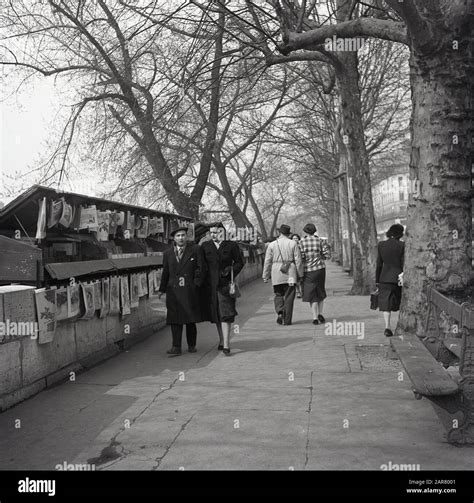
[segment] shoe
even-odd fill
[[[302,298],[303,297],[299,294],[298,293],[296,297],[298,298]]]
[[[218,345],[218,348],[216,348],[220,351],[224,349],[223,345]]]
[[[389,330],[388,327],[386,330],[385,328],[384,334],[386,337],[390,337],[393,336],[393,333],[390,328]]]
[[[229,356],[230,354],[230,348],[223,348],[223,351],[224,355]]]
[[[171,349],[167,351],[167,354],[170,356],[177,356],[182,354],[181,349],[182,348],[176,347],[172,347]]]
[[[311,322],[315,325],[318,325],[319,324],[319,320],[317,319],[315,319]]]
[[[323,315],[319,314],[318,317],[318,319],[321,324],[324,323],[325,323],[325,319]]]
[[[288,326],[288,325],[292,325],[292,322],[288,322],[290,323],[283,323],[283,325]]]
[[[276,322],[281,325],[283,324],[283,317],[282,313],[279,313],[277,318]]]
[[[189,353],[193,353],[197,352],[196,347],[194,346],[190,346],[189,348],[188,346],[188,351]]]

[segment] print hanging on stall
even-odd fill
[[[135,308],[139,307],[139,295],[140,283],[138,274],[131,274],[130,276],[131,288],[131,300],[130,304],[131,308]]]
[[[94,296],[94,284],[90,283],[81,283],[82,291],[83,295],[84,311],[84,315],[80,319],[88,320],[93,318],[95,313]]]
[[[59,221],[61,217],[63,208],[63,203],[61,199],[60,200],[52,201],[51,202],[50,212],[49,217],[48,224],[48,228],[54,227]]]
[[[98,222],[97,239],[100,241],[108,241],[109,237],[110,219],[110,213],[106,212],[99,211],[97,212]]]
[[[57,310],[56,321],[60,321],[68,319],[68,291],[67,287],[58,287],[56,295]]]
[[[109,278],[103,278],[101,287],[102,293],[100,316],[100,318],[104,318],[109,313],[110,305],[110,282]]]
[[[130,298],[129,281],[128,276],[120,276],[120,288],[121,302],[122,316],[128,315],[131,313],[130,304]]]
[[[101,309],[102,305],[102,285],[100,280],[97,280],[93,282],[94,288],[94,304],[95,310],[97,310]]]
[[[62,198],[62,213],[59,222],[60,225],[66,228],[70,228],[73,218],[73,207],[70,205]]]
[[[112,276],[110,279],[110,301],[109,314],[113,315],[114,314],[120,314],[120,278],[117,276]]]
[[[80,288],[79,284],[75,284],[67,287],[68,297],[68,318],[72,318],[78,316],[80,313]]]
[[[37,314],[39,332],[38,337],[38,343],[43,344],[52,342],[54,338],[56,326],[56,314],[57,310],[56,297],[56,286],[48,289],[44,288],[35,290],[35,295]]]
[[[148,285],[148,290],[149,296],[151,296],[155,295],[154,280],[154,271],[151,271],[147,273]]]
[[[139,295],[140,297],[145,296],[148,294],[148,289],[147,276],[145,272],[139,274],[140,282],[140,293]]]

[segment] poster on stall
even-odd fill
[[[83,301],[85,309],[84,315],[80,319],[88,320],[93,318],[95,313],[94,294],[94,283],[81,283],[81,287],[83,296]]]
[[[139,307],[139,291],[141,284],[140,286],[139,275],[137,274],[132,274],[130,275],[131,287],[131,300],[130,304],[132,308],[136,308]]]
[[[148,235],[148,231],[149,221],[148,217],[139,217],[138,221],[139,225],[139,226],[137,230],[137,237],[140,238],[146,238]]]
[[[122,316],[128,315],[131,313],[130,304],[130,298],[129,281],[128,276],[120,276],[120,286],[121,308]]]
[[[163,233],[165,232],[164,225],[164,218],[162,217],[158,217],[157,220],[157,233]]]
[[[57,287],[56,300],[57,308],[56,321],[62,321],[68,319],[68,292],[67,287]]]
[[[148,287],[148,292],[149,296],[151,296],[155,295],[154,280],[154,273],[155,272],[151,271],[147,273]]]
[[[100,314],[100,318],[104,318],[109,313],[110,305],[110,282],[109,278],[103,278],[101,287],[102,286],[101,290],[102,295],[101,304]]]
[[[109,314],[120,314],[120,278],[117,276],[111,276],[110,279],[110,301]]]
[[[67,294],[68,314],[68,318],[72,318],[78,316],[80,313],[80,288],[79,284],[75,284],[67,286]]]
[[[158,226],[157,217],[152,217],[149,219],[148,234],[149,235],[154,235],[158,233]]]
[[[97,214],[98,220],[98,224],[97,237],[98,241],[108,241],[109,237],[110,229],[109,231],[110,223],[110,213],[101,211],[98,211]]]
[[[50,213],[49,216],[48,224],[48,228],[52,228],[53,227],[58,223],[61,217],[63,204],[62,200],[60,199],[61,200],[51,201]]]
[[[59,222],[60,225],[68,229],[71,225],[73,220],[73,207],[66,202],[64,198],[62,198],[62,213]]]
[[[94,288],[94,304],[95,310],[97,310],[101,309],[102,305],[102,284],[100,280],[97,280],[93,282]]]
[[[37,222],[37,226],[36,239],[41,240],[46,237],[46,220],[47,206],[46,208],[47,202],[46,198],[45,196],[39,204],[39,209]]]
[[[119,218],[120,218],[118,213],[114,211],[109,213],[109,234],[113,236],[114,238],[116,235],[117,230],[119,223],[118,225]]]
[[[97,210],[95,204],[90,206],[81,208],[80,221],[79,228],[80,230],[85,229],[96,231],[98,230],[98,215]]]
[[[148,287],[147,276],[145,272],[139,274],[140,285],[139,294],[140,297],[145,296],[148,294]]]
[[[38,335],[38,344],[44,344],[52,342],[54,338],[56,326],[56,315],[57,311],[56,296],[56,286],[48,289],[45,288],[35,289],[35,297],[39,332]]]

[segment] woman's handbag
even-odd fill
[[[229,295],[234,298],[237,298],[241,296],[241,293],[237,283],[234,282],[233,263],[232,261],[231,272],[231,281],[229,285]]]
[[[372,310],[376,310],[378,307],[378,296],[379,292],[378,287],[375,291],[370,294],[370,309]]]
[[[283,262],[280,268],[280,272],[287,274],[289,271],[292,261],[283,261]],[[283,256],[277,240],[277,245],[279,249],[280,254],[283,260]]]

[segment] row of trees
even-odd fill
[[[177,212],[200,218],[206,202],[211,211],[227,210],[237,227],[258,225],[264,237],[271,235],[284,204],[312,207],[325,219],[333,246],[343,263],[352,265],[355,293],[367,293],[373,285],[376,253],[376,231],[370,182],[384,159],[399,154],[407,140],[409,61],[412,98],[410,175],[422,191],[410,197],[407,239],[407,278],[402,315],[403,329],[420,331],[424,314],[423,286],[429,281],[448,293],[469,287],[471,246],[469,109],[464,95],[469,85],[469,2],[456,0],[448,4],[439,0],[332,0],[325,3],[301,0],[184,2],[90,1],[49,0],[42,2],[4,1],[0,21],[3,34],[2,58],[3,68],[61,78],[74,92],[77,98],[60,144],[49,165],[61,174],[66,170],[68,155],[80,137],[90,156],[106,172],[111,171],[123,181],[118,190],[152,193],[154,201],[166,196]],[[363,39],[362,51],[338,51],[336,40]]]

